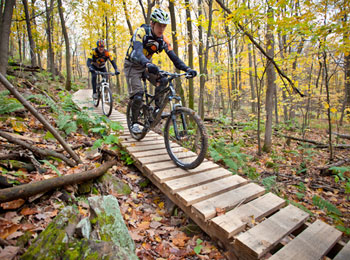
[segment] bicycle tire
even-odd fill
[[[127,113],[126,115],[127,119],[127,123],[130,134],[133,138],[137,140],[141,140],[146,136],[147,132],[148,131],[142,131],[141,133],[137,134],[133,132],[131,128],[132,128],[133,124],[132,119],[132,115],[131,108],[133,100],[130,99],[127,106]],[[138,122],[139,124],[144,126],[145,124],[146,119],[145,118],[145,113],[144,113],[141,108],[140,114],[138,118]],[[140,122],[141,121],[143,122]]]
[[[197,114],[191,109],[184,107],[177,107],[167,119],[164,129],[164,138],[166,149],[170,157],[175,163],[175,164],[184,169],[193,169],[200,165],[204,159],[208,148],[208,137],[206,129],[203,122]],[[176,138],[176,129],[178,132],[178,138]],[[182,123],[184,119],[186,123],[185,125]]]
[[[111,114],[113,109],[113,99],[112,92],[109,87],[104,86],[101,93],[102,110],[104,115],[106,115],[108,118]]]
[[[100,84],[98,84],[97,87],[97,99],[93,99],[93,103],[95,107],[98,107],[100,100],[101,96],[101,92],[99,91],[100,87]]]

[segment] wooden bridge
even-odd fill
[[[342,233],[319,219],[309,226],[306,222],[309,217],[307,213],[292,205],[286,205],[285,200],[271,193],[265,193],[264,188],[228,171],[207,159],[197,168],[190,170],[184,170],[176,166],[169,158],[161,135],[151,132],[141,141],[134,140],[129,134],[125,115],[113,109],[110,119],[121,123],[125,127],[120,139],[122,144],[133,158],[138,169],[146,176],[166,195],[176,204],[205,232],[230,252],[230,259],[291,259],[295,260],[308,259],[323,259],[350,260],[350,242],[345,245],[339,242]],[[80,90],[74,94],[74,101],[81,107],[87,106],[92,108],[91,90]],[[98,114],[102,114],[100,106],[94,110]]]

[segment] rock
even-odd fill
[[[98,185],[103,193],[108,194],[112,193],[119,194],[127,195],[131,193],[131,190],[128,184],[120,180],[120,179],[109,173],[106,173],[99,178],[98,179]]]
[[[38,260],[55,259],[94,259],[102,259],[129,260],[138,259],[135,253],[135,245],[129,234],[119,209],[119,204],[115,197],[111,196],[98,196],[89,198],[91,212],[90,219],[86,217],[84,218],[80,215],[77,208],[69,206],[64,208],[37,238],[23,255],[20,259],[34,259]]]

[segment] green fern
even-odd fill
[[[26,98],[28,100],[35,101],[39,104],[49,106],[55,113],[59,113],[60,112],[59,108],[55,102],[50,98],[44,95],[40,94],[34,94],[36,95],[31,95]]]
[[[17,99],[13,98],[9,98],[8,96],[10,93],[10,92],[6,90],[0,92],[0,105],[1,103],[0,110],[0,114],[7,114],[18,110],[23,108],[23,106]]]
[[[262,181],[262,183],[267,191],[270,191],[275,185],[276,187],[276,176],[271,176],[264,178]]]
[[[327,208],[326,209],[328,213],[333,213],[339,216],[343,215],[342,214],[338,208],[336,206],[320,197],[316,195],[312,197],[313,203],[313,204],[321,209]]]

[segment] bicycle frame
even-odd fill
[[[166,94],[163,100],[155,118],[148,128],[153,128],[159,123],[162,118],[162,113],[168,103],[170,103],[170,115],[172,118],[174,124],[174,128],[176,139],[180,139],[177,127],[176,128],[176,123],[173,111],[178,107],[181,107],[182,105],[181,97],[177,96],[172,81],[174,78],[182,76],[187,74],[185,73],[181,74],[170,74],[168,86],[163,89],[159,92],[154,95],[148,94],[147,88],[146,77],[143,77],[144,87],[144,92],[146,101],[144,105],[147,110],[147,117],[149,117],[148,108],[151,107],[152,102],[155,102],[156,98]],[[187,131],[187,125],[183,115],[181,115],[183,127],[184,130]],[[174,98],[177,102],[175,105],[173,102]],[[168,73],[164,75],[169,75]]]

